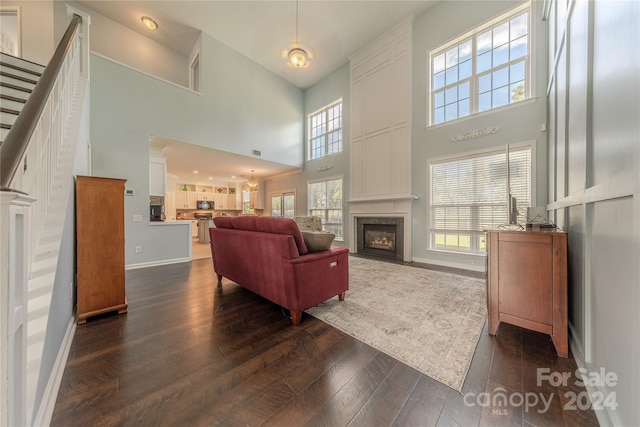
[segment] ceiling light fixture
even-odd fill
[[[251,178],[248,182],[249,187],[256,187],[258,184],[256,180],[255,182],[254,175],[254,170],[251,170]]]
[[[288,58],[289,62],[293,67],[298,68],[304,67],[307,62],[308,58],[307,54],[304,49],[299,47],[298,32],[298,0],[296,0],[296,36],[295,47],[288,52]]]
[[[145,27],[151,30],[154,30],[158,28],[158,25],[156,21],[151,18],[147,16],[143,16],[142,15],[141,20]]]

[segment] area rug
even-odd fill
[[[377,261],[351,256],[349,260],[349,290],[343,303],[334,298],[306,312],[410,366],[430,377],[460,392],[468,370],[487,315],[486,306],[485,285],[483,280],[414,267]]]

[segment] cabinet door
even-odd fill
[[[189,191],[187,192],[186,193],[186,208],[189,209],[195,209],[197,208],[196,199],[196,193],[194,192]]]
[[[236,209],[236,195],[234,194],[230,194],[227,198],[227,208],[230,209]]]
[[[153,161],[149,161],[149,192],[150,196],[164,196],[166,191],[166,163],[159,162]]]
[[[215,194],[214,199],[215,206],[213,207],[217,210],[222,209],[227,209],[227,195],[225,194]]]
[[[500,240],[499,245],[498,264],[499,312],[523,319],[549,325],[553,324],[553,261],[552,246],[549,244],[509,241]]]

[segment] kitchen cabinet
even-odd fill
[[[218,210],[228,209],[228,196],[229,195],[225,194],[216,193],[214,196],[215,209]]]
[[[127,303],[125,293],[125,247],[124,224],[124,192],[126,180],[83,176],[77,176],[76,181],[76,236],[77,258],[77,308],[78,324],[85,324],[88,317],[115,311],[122,314],[127,312]]]
[[[196,209],[196,192],[192,191],[177,191],[175,195],[175,205],[176,209]]]
[[[192,237],[198,237],[198,220],[191,220],[192,230]]]
[[[149,160],[149,196],[160,196],[164,197],[166,192],[166,159],[162,156],[150,155]]]
[[[168,192],[166,193],[165,202],[165,213],[166,219],[171,221],[175,220],[176,216],[175,192]]]
[[[264,198],[262,192],[256,187],[250,189],[249,206],[253,209],[264,209]]]
[[[198,192],[197,195],[197,200],[202,201],[215,201],[214,196],[214,194],[210,192]]]
[[[559,231],[542,231],[488,230],[487,235],[487,276],[488,334],[495,335],[501,322],[503,322],[550,335],[560,357],[568,357],[568,317],[567,282],[567,233]]]

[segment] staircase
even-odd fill
[[[4,53],[0,53],[0,144],[5,138],[23,107],[41,75],[45,67]]]
[[[45,67],[5,54],[0,54],[0,126],[2,133],[0,152],[1,207],[0,212],[1,245],[0,334],[0,425],[45,425],[49,423],[58,386],[55,372],[41,372],[53,295],[66,216],[74,213],[67,211],[73,187],[73,168],[77,144],[81,138],[81,129],[87,128],[88,119],[83,113],[88,102],[88,47],[82,34],[88,34],[88,24],[76,15],[71,18],[71,22],[49,64]]]

